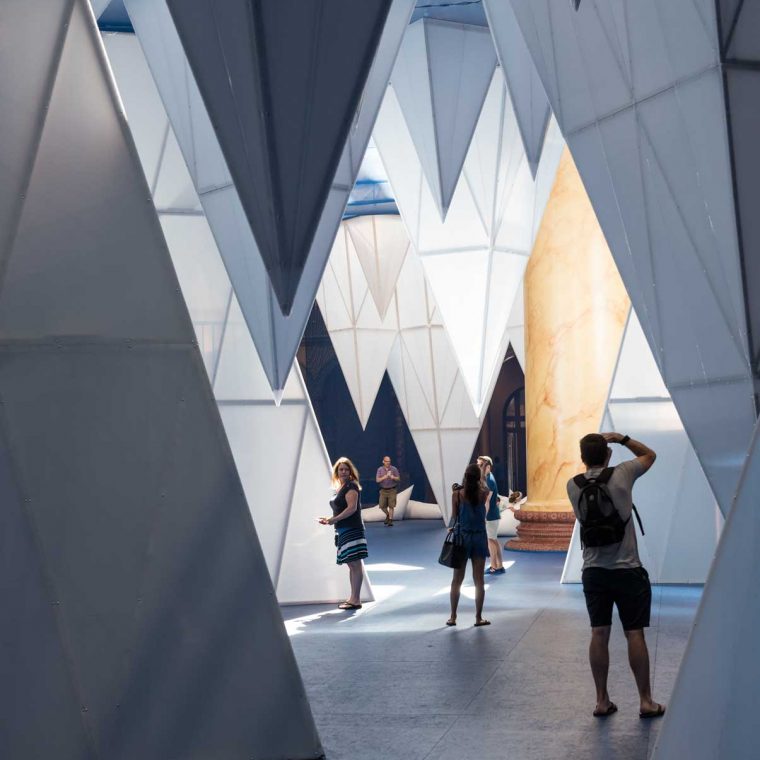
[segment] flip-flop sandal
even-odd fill
[[[348,602],[344,602],[337,607],[342,610],[353,610],[362,608],[362,604],[352,604]]]
[[[602,711],[598,711],[596,710],[592,713],[593,717],[600,718],[609,716],[617,712],[618,708],[613,702],[610,702],[608,708]]]
[[[640,712],[639,715],[640,719],[649,719],[656,718],[660,717],[664,715],[666,711],[666,707],[658,703],[657,710],[652,711]]]
[[[456,620],[455,620],[450,619],[446,621],[446,625],[449,626],[455,626],[457,625]]]
[[[491,623],[490,621],[483,619],[479,621],[475,621],[474,627],[478,627],[490,625]]]

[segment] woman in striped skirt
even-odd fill
[[[320,518],[320,523],[335,526],[335,541],[337,549],[337,564],[346,564],[349,570],[351,593],[349,598],[338,607],[344,610],[361,609],[361,590],[363,579],[363,567],[362,560],[368,556],[366,537],[361,512],[359,474],[353,463],[348,458],[342,457],[335,462],[332,472],[333,485],[337,490],[336,496],[330,503],[333,513],[331,517]]]

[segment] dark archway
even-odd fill
[[[527,485],[526,454],[525,396],[525,390],[524,386],[517,389],[509,396],[504,405],[502,418],[503,438],[503,460],[505,464],[507,481],[513,490],[518,490],[525,494]]]

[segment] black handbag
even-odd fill
[[[458,569],[464,566],[467,560],[466,551],[463,540],[457,528],[447,533],[438,561],[440,564],[453,569]]]

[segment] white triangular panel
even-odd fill
[[[480,416],[486,408],[509,341],[508,322],[556,170],[563,145],[555,125],[551,124],[535,178],[531,172],[500,68],[492,78],[462,171],[462,180],[457,186],[444,221],[435,213],[433,196],[422,178],[422,161],[413,150],[414,142],[399,106],[395,81],[388,91],[375,126],[374,139],[384,163],[403,220],[422,260],[426,278],[449,336],[476,413]]]
[[[425,176],[441,218],[446,216],[496,63],[496,54],[486,28],[423,18],[409,26],[402,43],[392,80]]]
[[[484,7],[501,66],[504,73],[522,138],[524,149],[532,172],[535,177],[540,158],[551,109],[542,84],[509,3],[501,0],[484,0]]]
[[[395,291],[396,284],[410,244],[408,235],[399,217],[392,215],[364,216],[345,222],[377,309],[381,317],[385,318]]]
[[[413,8],[414,0],[394,0],[391,4],[373,63],[369,71],[363,94],[332,185],[329,191],[288,315],[282,311],[219,145],[166,4],[147,0],[125,0],[125,4],[156,81],[175,133],[245,317],[271,388],[280,391],[285,384],[307,322],[336,231],[371,132],[373,122],[387,83],[399,45]]]
[[[657,460],[651,469],[636,482],[633,495],[644,526],[645,536],[638,535],[640,557],[654,583],[704,583],[718,542],[722,520],[717,504],[673,403],[668,394],[635,313],[631,310],[612,383],[602,429],[621,432],[650,446],[657,454]],[[581,549],[576,526],[563,575],[563,582],[579,582],[582,564]],[[631,457],[630,452],[616,445],[613,449],[612,465]]]
[[[369,290],[368,284],[354,244],[357,234],[351,230],[357,226],[374,236],[371,216],[342,222],[316,298],[362,426],[366,426],[385,371],[389,356],[397,334],[397,315],[391,310],[382,319]]]
[[[662,376],[724,513],[728,509],[755,419],[755,394],[748,340],[738,238],[727,110],[716,20],[716,4],[679,0],[665,4],[647,0],[634,4],[583,2],[578,11],[550,0],[510,0],[515,15],[601,225]]]
[[[347,593],[346,571],[335,564],[335,549],[329,529],[314,530],[315,518],[329,511],[330,465],[298,366],[294,366],[283,384],[280,405],[275,405],[272,390],[204,214],[195,208],[192,178],[181,160],[163,164],[158,177],[170,170],[174,206],[160,209],[159,216],[220,412],[272,579],[281,602],[318,602],[343,600]],[[151,139],[151,127],[161,130],[167,117],[140,107],[142,95],[150,99],[155,88],[134,35],[110,34],[103,36],[107,52],[116,51],[111,59],[117,86],[125,85],[121,95],[135,136]],[[295,542],[294,552],[309,559],[309,573],[305,573],[290,553],[290,540]],[[312,489],[310,499],[303,496],[309,483]],[[137,144],[139,155],[151,156]],[[324,483],[322,494],[313,484]]]
[[[760,623],[760,598],[756,592],[758,579],[756,569],[758,525],[757,495],[760,490],[760,443],[759,426],[744,464],[735,501],[729,514],[680,668],[666,716],[654,749],[653,757],[660,760],[678,756],[704,760],[714,760],[755,756],[757,746],[754,716],[760,671],[757,655],[757,630]],[[705,700],[704,685],[709,684],[711,697]]]
[[[274,591],[197,346],[193,328],[90,7],[86,1],[13,2],[0,3],[0,163],[0,262],[0,398],[0,495],[5,579],[0,588],[0,603],[10,624],[5,626],[0,668],[11,687],[3,698],[2,756],[22,758],[231,756],[316,757],[323,753],[293,653],[277,609]],[[270,727],[286,710],[293,720],[290,732],[272,732]],[[203,682],[202,701],[190,685]],[[269,685],[263,695],[258,678]]]

